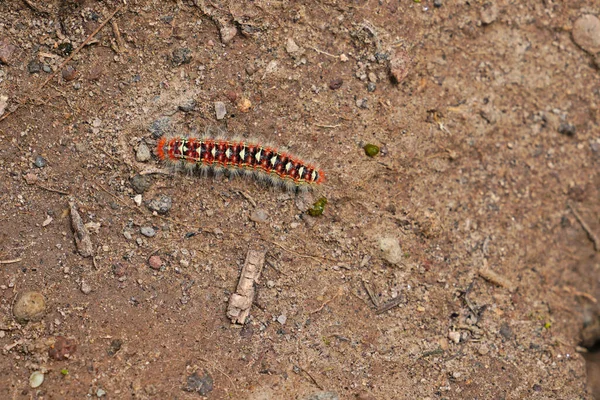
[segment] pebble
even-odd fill
[[[600,21],[595,15],[587,14],[580,17],[575,21],[572,32],[574,42],[586,52],[593,54],[600,52]]]
[[[151,156],[150,150],[146,144],[144,143],[146,142],[141,142],[138,147],[136,153],[136,160],[139,162],[145,162],[149,160],[150,160]]]
[[[558,132],[561,134],[571,137],[575,136],[576,132],[576,128],[573,124],[565,123],[561,123],[558,128]]]
[[[349,59],[343,52],[339,57],[341,62],[347,62]]]
[[[225,103],[220,101],[216,101],[214,104],[215,112],[217,120],[221,120],[225,117],[227,112]]]
[[[433,4],[435,8],[439,8],[442,7],[443,3],[442,0],[434,0]]]
[[[47,161],[42,156],[38,155],[35,159],[34,161],[34,165],[38,168],[42,168],[46,166],[47,165]]]
[[[369,72],[368,77],[368,78],[370,82],[375,83],[377,82],[377,77],[375,73],[373,72]]]
[[[480,16],[482,24],[488,25],[494,22],[498,17],[498,8],[495,2],[486,2],[482,7],[480,12]]]
[[[384,237],[379,240],[379,246],[382,253],[382,257],[388,262],[393,265],[397,265],[401,263],[403,258],[403,254],[397,238],[393,237]]]
[[[480,355],[484,355],[488,354],[490,350],[489,349],[488,345],[484,344],[483,344],[479,347],[478,352]]]
[[[46,73],[51,73],[52,71],[52,70],[49,65],[45,64],[42,65],[42,70]]]
[[[149,130],[155,140],[159,138],[168,132],[171,127],[171,119],[168,117],[164,117],[153,121],[149,128]]]
[[[178,106],[178,109],[183,112],[188,113],[194,111],[196,108],[197,104],[196,100],[192,99],[188,99]]]
[[[206,370],[204,371],[204,375],[199,377],[198,372],[195,372],[191,375],[187,377],[187,383],[183,390],[190,392],[197,392],[200,396],[205,396],[213,390],[213,380]]]
[[[155,211],[159,214],[163,215],[167,214],[172,207],[172,197],[165,195],[161,195],[148,202],[147,201],[147,206],[151,211]]]
[[[62,72],[62,76],[64,80],[68,82],[73,80],[76,79],[77,75],[77,71],[71,66],[67,66]]]
[[[397,49],[393,55],[390,60],[390,73],[392,81],[396,84],[400,84],[407,76],[410,71],[412,62],[410,57],[408,53],[401,49]]]
[[[0,63],[8,65],[10,62],[13,54],[16,50],[16,46],[10,44],[6,42],[0,42]]]
[[[136,174],[130,180],[131,185],[133,189],[136,193],[141,194],[145,192],[151,186],[152,182],[152,178],[148,175],[144,175]]]
[[[310,395],[304,398],[304,400],[339,400],[339,395],[335,392],[331,392],[323,391],[321,392],[317,392]]]
[[[180,48],[175,50],[174,50],[172,54],[172,62],[174,66],[179,66],[181,65],[190,63],[192,58],[191,54],[192,54],[191,50],[188,48]]]
[[[137,194],[133,199],[135,204],[139,207],[142,203],[142,196],[141,194]]]
[[[278,322],[282,325],[284,325],[285,324],[287,320],[287,316],[282,314],[277,317],[277,322]]]
[[[152,269],[159,270],[163,264],[163,263],[160,257],[156,255],[154,255],[150,257],[148,261],[149,265]]]
[[[367,109],[368,107],[368,103],[366,98],[362,98],[364,99],[357,99],[356,102],[356,106],[363,109]]]
[[[141,227],[140,229],[140,233],[145,236],[150,238],[155,236],[156,234],[156,232],[154,228],[150,227]]]
[[[252,104],[250,100],[246,98],[242,98],[238,103],[237,106],[240,112],[245,113],[249,112],[252,106]]]
[[[286,49],[287,53],[291,55],[294,59],[302,55],[305,51],[304,49],[297,45],[295,41],[291,38],[288,38],[286,44]]]
[[[274,287],[275,287],[275,282],[271,280],[269,280],[266,282],[266,286],[271,289]]]
[[[33,60],[31,61],[30,61],[27,67],[30,74],[39,73],[41,70],[41,65],[37,61]]]
[[[514,334],[509,324],[505,322],[503,323],[502,323],[499,329],[499,334],[505,339],[509,340],[513,338]]]
[[[25,323],[29,321],[37,321],[41,319],[45,313],[46,307],[44,296],[40,292],[32,291],[28,291],[19,295],[13,306],[13,314],[16,320],[20,323]]]
[[[8,96],[4,95],[0,95],[0,115],[1,117],[4,113],[8,104]]]
[[[334,78],[329,84],[329,88],[332,90],[336,90],[342,87],[343,83],[343,79],[341,78]]]
[[[460,342],[460,338],[461,338],[460,332],[452,331],[451,330],[448,334],[448,338],[452,341],[457,344]]]
[[[43,384],[44,380],[44,375],[43,373],[39,371],[34,371],[30,376],[29,380],[29,384],[31,388],[37,388]]]
[[[368,92],[374,92],[376,89],[376,84],[372,82],[370,82],[367,84],[367,88]]]
[[[257,209],[252,212],[250,216],[250,220],[255,222],[260,223],[267,221],[268,217],[268,215],[266,211],[262,209]]]
[[[100,398],[106,395],[107,392],[101,388],[98,388],[96,392],[96,396],[99,398]]]
[[[82,281],[80,287],[81,292],[87,295],[87,294],[91,293],[92,289],[91,285],[89,285],[86,281]]]

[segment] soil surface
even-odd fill
[[[599,3],[573,1],[262,1],[165,1],[13,0],[0,4],[0,399],[163,398],[260,399],[593,399],[584,357],[600,363],[593,353],[584,354],[599,338],[600,257],[593,244],[600,234],[599,34]],[[310,192],[295,193],[227,174],[212,176],[169,168],[158,161],[154,149],[161,135],[203,135],[207,128],[244,140],[283,148],[322,167],[327,181]],[[267,252],[250,315],[244,325],[232,324],[226,311],[249,249]],[[328,199],[322,216],[310,216],[306,211],[321,197]],[[89,232],[89,254],[75,244]],[[371,158],[362,147],[375,144],[380,152]],[[74,232],[71,219],[78,212],[82,222]]]

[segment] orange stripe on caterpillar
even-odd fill
[[[243,141],[227,140],[207,138],[203,139],[190,137],[162,137],[158,142],[156,152],[160,159],[200,168],[227,169],[234,172],[241,171],[259,176],[266,176],[276,185],[280,184],[290,188],[300,188],[323,183],[325,179],[323,171],[313,165],[291,155],[270,147],[254,143],[248,143]]]

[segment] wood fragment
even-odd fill
[[[117,44],[117,48],[120,54],[126,52],[126,49],[122,38],[120,32],[119,28],[116,21],[112,19],[111,24],[112,28],[115,39]]]
[[[505,288],[512,292],[516,289],[515,285],[511,281],[488,268],[487,265],[478,270],[478,274],[483,278],[488,281],[492,283]]]
[[[576,208],[569,203],[568,206],[571,210],[577,220],[580,224],[590,240],[593,242],[595,251],[600,253],[600,240],[596,234],[590,228],[576,209]]]
[[[242,269],[236,292],[231,295],[227,311],[227,316],[231,319],[232,323],[244,324],[250,313],[251,306],[254,299],[255,290],[254,285],[259,279],[265,260],[265,251],[249,250],[246,256],[245,264]]]
[[[15,258],[17,259],[4,260],[0,260],[0,264],[8,264],[20,262],[23,259],[21,258]]]
[[[92,245],[89,233],[85,227],[82,220],[80,215],[77,210],[74,201],[69,202],[71,218],[71,223],[74,234],[75,241],[79,254],[84,257],[89,257],[93,256],[93,245]]]
[[[330,299],[324,302],[321,306],[316,309],[309,312],[309,314],[313,314],[318,312],[320,311],[327,305],[333,301],[343,293],[343,289],[344,288],[340,287],[335,295]]]
[[[38,183],[37,182],[36,186],[47,191],[64,195],[70,195],[70,193],[57,189],[47,187]]]
[[[376,310],[375,314],[377,314],[378,315],[390,310],[391,309],[398,306],[402,303],[403,299],[403,296],[399,295],[397,297],[393,298],[385,303],[378,309]]]
[[[363,285],[363,286],[369,297],[371,301],[376,308],[379,308],[379,302],[370,284],[363,279],[362,281]]]

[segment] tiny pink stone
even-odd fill
[[[150,257],[148,261],[149,265],[152,269],[159,270],[162,265],[162,261],[160,257],[156,255],[154,255]]]

